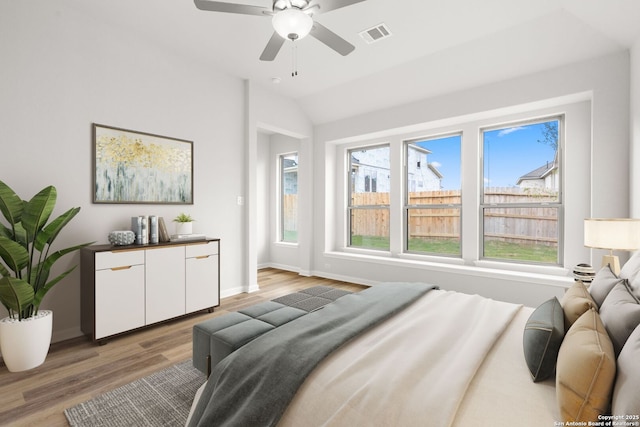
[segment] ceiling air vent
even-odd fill
[[[392,34],[387,26],[383,23],[358,33],[366,42],[370,44],[381,40],[390,37]]]

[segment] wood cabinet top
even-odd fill
[[[210,238],[208,237],[202,240],[163,242],[151,244],[140,244],[122,245],[102,244],[89,246],[82,249],[82,251],[89,252],[123,251],[140,250],[151,249],[163,247],[178,246],[192,245],[205,244],[211,242],[219,242],[220,238]]]

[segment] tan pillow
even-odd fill
[[[567,290],[561,300],[561,306],[563,307],[565,323],[565,330],[568,330],[575,321],[584,313],[593,307],[597,310],[598,306],[593,299],[587,289],[581,281],[575,281],[573,285]]]
[[[556,393],[562,420],[566,422],[580,422],[598,421],[598,415],[608,413],[616,372],[616,361],[612,344],[596,310],[592,308],[583,314],[573,325],[567,333],[559,351],[556,370]]]

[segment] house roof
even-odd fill
[[[432,163],[428,163],[428,167],[438,178],[442,179],[443,177],[443,176],[439,171]]]
[[[285,169],[294,168],[294,167],[297,168],[297,164],[298,165],[296,161],[292,159],[285,158],[283,162],[283,165]]]
[[[524,175],[519,178],[516,185],[520,185],[522,181],[529,180],[535,180],[544,178],[557,168],[555,162],[547,162],[546,164],[540,167],[535,169]]]

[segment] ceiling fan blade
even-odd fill
[[[272,61],[274,60],[285,41],[285,39],[280,36],[277,32],[274,32],[262,53],[259,60],[266,61]]]
[[[320,11],[323,13],[333,10],[337,9],[365,1],[366,0],[319,0]]]
[[[256,6],[246,5],[215,1],[207,0],[194,0],[196,7],[201,10],[219,12],[262,16],[272,14],[272,9]]]
[[[355,48],[354,46],[341,37],[322,25],[316,22],[314,22],[310,35],[314,37],[332,49],[344,56],[345,56],[352,52]]]

